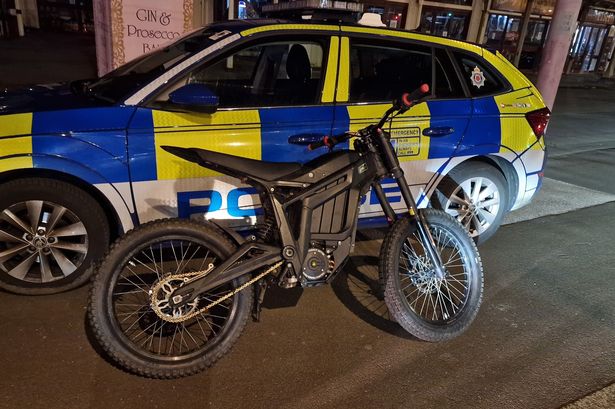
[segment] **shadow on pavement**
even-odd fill
[[[331,284],[333,291],[340,301],[353,313],[362,320],[384,332],[406,339],[416,339],[401,328],[390,316],[385,303],[382,290],[379,283],[377,270],[378,258],[373,256],[352,256],[344,268]]]

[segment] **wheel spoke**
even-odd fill
[[[491,199],[483,201],[480,202],[479,208],[484,209],[494,206],[498,206],[500,203],[499,198],[495,198]]]
[[[83,223],[82,222],[78,222],[67,226],[65,226],[51,232],[48,236],[55,237],[79,236],[87,235],[87,232]]]
[[[41,275],[41,281],[44,283],[48,282],[53,281],[56,279],[52,274],[50,265],[49,264],[48,256],[42,253],[44,252],[40,251],[38,252],[39,256]]]
[[[483,201],[487,198],[492,196],[493,195],[497,192],[497,187],[492,183],[488,183],[480,193],[478,197],[478,201]]]
[[[8,274],[17,279],[23,280],[30,270],[37,257],[38,253],[33,253],[30,255],[19,264],[12,269],[13,270],[8,271]]]
[[[479,216],[484,220],[486,225],[490,225],[495,219],[496,215],[493,214],[486,210],[480,208],[478,209],[477,210],[477,215],[481,215]]]
[[[5,209],[2,213],[2,218],[16,227],[20,228],[23,231],[27,233],[35,233],[35,232],[31,230],[31,228],[16,215],[8,209]]]
[[[67,209],[61,206],[57,205],[54,206],[54,207],[51,215],[47,222],[47,230],[52,232],[54,228],[58,221],[60,220],[67,210]]]
[[[27,241],[10,233],[3,230],[0,230],[0,241],[9,242],[27,243]]]
[[[463,194],[465,200],[469,203],[471,200],[472,183],[470,179],[463,181],[459,186],[460,190],[457,194],[461,193],[462,194]]]
[[[483,178],[479,177],[480,178],[476,178],[473,182],[473,189],[471,195],[471,199],[474,204],[478,203],[480,194],[482,188]]]
[[[27,242],[26,244],[20,244],[0,252],[0,262],[4,262],[12,258],[12,257],[26,249],[28,246]]]
[[[88,250],[88,245],[84,243],[75,243],[69,242],[57,241],[57,242],[50,244],[49,243],[50,247],[77,252],[81,253],[86,254]]]
[[[60,250],[51,247],[51,253],[53,257],[65,276],[72,274],[77,268]]]
[[[39,200],[30,200],[26,201],[26,205],[30,222],[32,232],[36,232],[40,222],[41,212],[42,214],[43,201]]]
[[[466,200],[464,198],[460,197],[456,194],[452,194],[450,198],[449,197],[450,202],[451,202],[460,206],[468,206],[470,203]],[[462,193],[464,192],[459,192]]]

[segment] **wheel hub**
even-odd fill
[[[36,235],[30,243],[38,250],[41,250],[48,247],[48,241],[47,237]]]
[[[183,286],[187,280],[183,278],[173,278],[170,274],[158,282],[163,281],[162,285],[154,284],[153,288],[157,288],[157,294],[153,294],[152,298],[151,307],[161,318],[177,319],[191,315],[195,311],[198,306],[198,299],[193,300],[182,304],[183,297],[179,295],[172,295],[175,291]]]
[[[420,292],[424,294],[434,294],[437,290],[437,281],[435,270],[431,268],[430,263],[426,256],[423,255],[415,259],[412,265],[412,269],[408,273],[410,279],[413,284],[418,290]]]

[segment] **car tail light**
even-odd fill
[[[527,113],[526,118],[537,138],[539,138],[543,136],[546,130],[550,117],[551,113],[549,109],[545,107],[541,109]]]

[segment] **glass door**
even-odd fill
[[[425,6],[423,10],[419,31],[427,34],[431,34],[443,37],[465,40],[467,35],[470,15],[470,11],[454,9],[447,9]]]
[[[577,73],[592,72],[596,71],[604,40],[608,32],[608,28],[601,26],[581,25],[575,34],[570,54],[572,60],[571,71]]]
[[[512,60],[515,53],[520,34],[520,18],[515,16],[510,16],[502,14],[491,14],[489,17],[487,29],[485,33],[484,43],[486,46],[498,49],[507,59]]]

